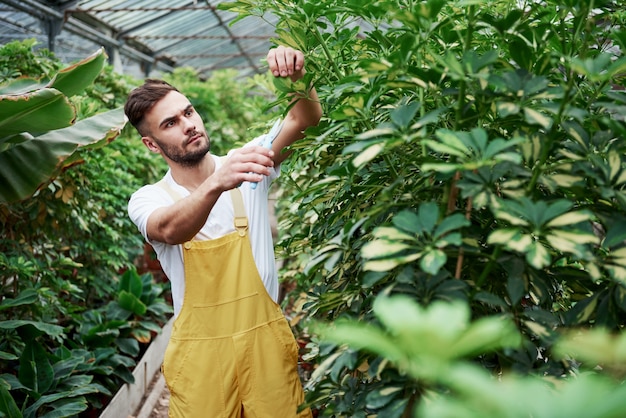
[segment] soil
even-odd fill
[[[148,418],[168,418],[169,400],[169,390],[165,387],[159,399],[156,403],[154,408]]]
[[[157,372],[155,376],[150,383],[142,400],[140,405],[134,415],[130,415],[126,418],[168,418],[169,402],[170,394],[168,389],[162,380],[161,372]],[[152,410],[147,410],[150,406],[151,403]],[[159,389],[162,393],[156,393]]]

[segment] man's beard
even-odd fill
[[[155,140],[163,153],[167,158],[176,163],[186,167],[195,167],[203,160],[205,156],[210,150],[210,141],[207,140],[205,146],[192,152],[186,153],[174,146],[168,145]]]

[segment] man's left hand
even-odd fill
[[[302,78],[305,73],[304,66],[304,54],[300,51],[290,47],[286,47],[281,45],[270,50],[267,55],[267,60],[270,70],[275,77],[290,77],[294,82]]]

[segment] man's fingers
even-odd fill
[[[302,69],[304,65],[304,54],[300,51],[294,49],[290,47],[279,46],[268,51],[267,59],[270,70],[274,76],[279,76],[284,77],[292,75]]]
[[[294,51],[294,72],[296,72],[302,70],[304,66],[304,54],[300,51],[295,50],[297,51]]]
[[[272,151],[260,146],[251,146],[249,147],[245,147],[233,153],[228,160],[229,165],[236,166],[236,171],[244,171],[241,167],[241,165],[245,166],[252,165],[257,165],[261,167],[270,167],[274,166],[274,162],[272,158],[275,153]],[[254,171],[259,171],[255,169]]]
[[[264,165],[250,162],[251,163],[240,163],[232,166],[234,173],[246,174],[250,174],[269,175],[270,171],[268,167]]]

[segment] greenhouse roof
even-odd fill
[[[224,0],[190,0],[179,2],[168,0],[2,0],[0,4],[0,43],[31,38],[37,39],[39,46],[51,49],[62,61],[71,62],[88,56],[101,46],[105,47],[113,65],[137,76],[148,76],[154,71],[170,71],[176,67],[194,67],[201,76],[208,76],[212,71],[227,68],[238,69],[243,76],[266,71],[262,61],[271,45],[276,19],[270,15],[259,17],[248,17],[233,23],[238,14],[216,8]]]

